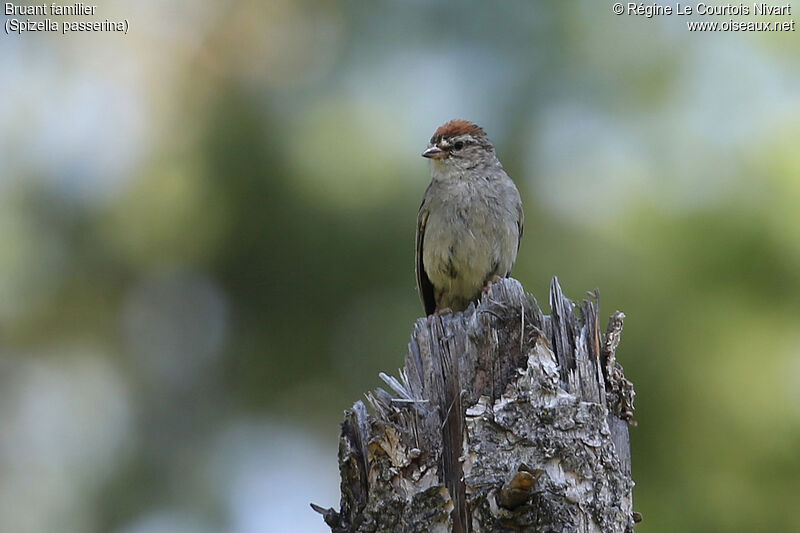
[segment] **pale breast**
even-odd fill
[[[446,194],[438,195],[439,200],[430,206],[422,250],[424,268],[437,293],[443,291],[451,298],[472,300],[487,280],[495,275],[504,276],[508,274],[516,258],[519,234],[515,200],[504,193],[503,183],[490,188],[484,183],[480,195],[476,187],[464,182],[442,185],[447,188]]]

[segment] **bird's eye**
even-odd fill
[[[463,148],[464,144],[464,142],[460,141],[456,141],[458,142],[454,143],[453,148],[456,150],[460,150]]]

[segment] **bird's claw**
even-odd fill
[[[491,285],[497,283],[501,282],[503,278],[496,274],[491,277],[491,278],[487,279],[481,290],[482,294],[486,292],[490,289]]]

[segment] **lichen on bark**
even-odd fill
[[[314,506],[334,532],[408,532],[421,531],[490,532],[513,531],[632,532],[634,520],[628,425],[632,418],[634,390],[616,359],[624,315],[615,312],[604,335],[598,328],[596,297],[577,306],[563,295],[556,279],[551,285],[550,298],[551,315],[545,315],[517,280],[506,279],[489,287],[478,304],[459,314],[422,318],[415,323],[405,363],[397,378],[381,375],[391,391],[380,389],[366,395],[371,414],[362,401],[346,412],[340,439],[341,504],[339,511]]]

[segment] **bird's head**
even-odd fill
[[[421,155],[434,161],[434,167],[447,167],[465,169],[477,166],[483,163],[490,163],[496,161],[493,147],[483,129],[477,125],[465,120],[457,119],[448,122],[439,127],[431,138],[427,148]]]

